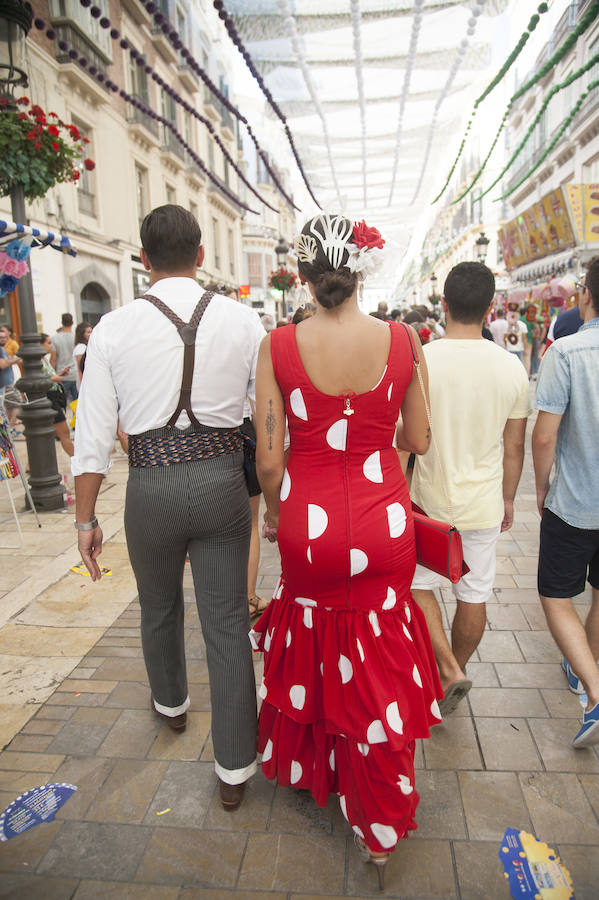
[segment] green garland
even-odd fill
[[[599,86],[599,78],[593,81],[588,85],[587,89],[583,92],[551,142],[538,160],[518,182],[507,192],[496,198],[494,202],[497,202],[508,197],[522,185],[536,170],[544,161],[559,141],[566,130],[578,112],[582,104],[590,92],[594,89]]]
[[[577,26],[543,66],[523,85],[518,89],[510,99],[495,138],[487,155],[468,188],[452,202],[452,205],[461,201],[472,189],[479,179],[496,145],[510,112],[513,103],[532,87],[545,77],[570,50],[581,36],[595,20],[599,15],[599,0],[596,0]],[[436,202],[442,195],[446,189],[457,164],[458,156],[441,191],[432,202]],[[469,130],[473,117],[471,117],[467,131]],[[465,137],[460,150],[461,154],[465,141]]]
[[[543,2],[537,7],[537,12],[531,18],[527,26],[527,30],[522,34],[516,46],[498,72],[479,97],[475,100],[472,112],[455,160],[451,168],[444,185],[439,193],[432,202],[435,203],[443,194],[447,188],[461,156],[478,107],[500,82],[523,50],[531,34],[535,29],[540,19],[539,15],[547,12],[549,8],[547,3]]]
[[[501,172],[491,185],[476,198],[476,203],[494,188],[514,162],[533,133],[548,105],[554,95],[571,84],[599,62],[599,53],[596,53],[588,62],[571,74],[562,82],[553,86],[547,95],[537,114],[528,129],[522,140]]]

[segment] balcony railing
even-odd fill
[[[57,62],[62,63],[71,63],[73,62],[68,53],[59,49],[58,45],[60,41],[64,40],[75,50],[81,55],[86,57],[89,62],[88,68],[95,66],[97,70],[105,75],[107,74],[107,63],[105,57],[97,51],[94,44],[81,34],[78,29],[69,24],[65,23],[56,26],[57,40],[56,45],[57,49],[56,58]]]
[[[233,116],[224,104],[221,104],[221,124],[228,129],[234,134],[235,133]]]
[[[132,106],[128,114],[128,122],[132,124],[142,124],[155,138],[159,138],[159,127],[157,122],[144,112]],[[146,103],[148,99],[135,95],[139,101]]]
[[[177,139],[171,130],[163,126],[162,143],[163,149],[172,152],[182,160],[185,160],[185,150],[182,144]]]

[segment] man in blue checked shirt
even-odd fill
[[[532,439],[538,509],[542,517],[538,572],[538,590],[550,630],[563,655],[562,665],[570,690],[578,694],[586,692],[588,700],[581,727],[571,742],[577,748],[599,742],[599,522],[599,256],[590,260],[584,282],[578,285],[580,292],[579,309],[583,323],[578,332],[559,339],[549,348],[543,359],[539,375],[535,405],[539,412]],[[592,589],[592,603],[584,627],[575,610],[571,597],[584,592],[586,578]],[[549,477],[555,460],[555,472],[552,482]]]

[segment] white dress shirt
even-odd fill
[[[175,326],[159,310],[146,300],[136,300],[103,316],[92,332],[87,349],[85,369],[77,405],[75,441],[75,454],[70,464],[73,475],[91,472],[106,474],[110,466],[110,456],[114,443],[118,417],[121,429],[128,434],[137,434],[166,425],[177,406],[182,381],[184,345]],[[265,332],[256,313],[241,303],[216,294],[211,300],[198,327],[191,401],[192,410],[201,424],[221,428],[231,428],[242,424],[246,395],[255,403],[255,373],[259,346]],[[148,292],[162,300],[185,322],[189,321],[204,291],[192,278],[172,277],[155,282]],[[186,413],[182,411],[175,426],[182,429],[190,424]]]

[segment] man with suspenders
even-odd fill
[[[235,809],[241,801],[245,782],[256,770],[256,707],[254,674],[248,633],[247,570],[250,530],[250,514],[240,431],[246,394],[254,399],[255,368],[259,344],[265,333],[255,312],[231,299],[201,290],[195,276],[204,259],[200,228],[194,217],[181,207],[170,204],[148,213],[141,226],[141,260],[150,272],[150,291],[144,296],[103,316],[91,335],[78,405],[73,471],[76,487],[76,519],[81,555],[94,581],[101,577],[97,559],[102,547],[102,531],[93,512],[100,484],[109,467],[118,417],[121,429],[129,435],[129,474],[125,511],[125,527],[129,553],[139,592],[143,652],[151,690],[151,706],[176,731],[184,730],[190,701],[187,688],[183,622],[183,571],[189,554],[205,644],[210,681],[215,764],[224,809]]]

